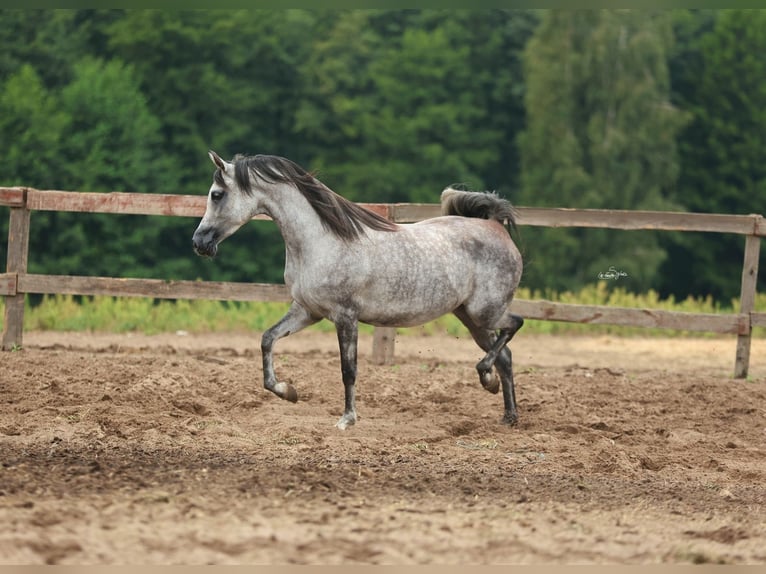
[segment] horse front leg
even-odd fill
[[[294,403],[298,400],[298,393],[291,384],[277,381],[273,365],[273,346],[278,339],[285,337],[317,322],[319,318],[313,317],[306,309],[294,301],[284,317],[276,324],[263,333],[261,347],[263,362],[264,387],[281,398]]]
[[[343,415],[335,425],[342,430],[356,423],[357,417],[355,406],[355,383],[357,372],[358,323],[356,317],[345,317],[335,321],[340,350],[342,379],[344,385],[345,399],[345,406]]]

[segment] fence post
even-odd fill
[[[740,304],[740,313],[750,314],[754,309],[756,289],[758,274],[760,243],[760,238],[755,235],[746,235],[745,250],[742,273]],[[747,334],[738,334],[735,362],[734,377],[741,379],[747,377],[749,365],[752,327],[748,318]]]
[[[372,350],[372,362],[379,365],[389,364],[393,362],[395,350],[395,341],[396,329],[391,327],[374,327]],[[367,208],[372,210],[388,219],[389,221],[396,222],[395,205],[382,205],[368,205]]]
[[[392,363],[394,357],[396,328],[389,327],[375,327],[374,331],[373,340],[372,359],[374,363],[380,365]]]
[[[27,270],[29,238],[30,212],[26,207],[26,192],[24,192],[24,207],[11,207],[10,211],[7,260],[7,273],[25,274]],[[5,301],[4,321],[2,339],[2,349],[8,351],[22,346],[23,338],[23,332],[25,293],[16,292],[15,295],[6,296]]]

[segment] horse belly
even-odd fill
[[[442,273],[429,275],[429,279],[404,275],[397,279],[390,276],[380,278],[358,293],[354,300],[359,312],[359,320],[372,325],[390,327],[409,327],[421,325],[453,311],[461,304],[466,290],[452,277]]]

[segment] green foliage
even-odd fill
[[[152,112],[162,119],[163,144],[166,152],[185,160],[180,162],[178,175],[182,189],[196,180],[201,180],[210,169],[202,170],[203,154],[211,144],[210,135],[229,100],[230,92],[222,88],[226,83],[223,75],[217,70],[216,63],[224,58],[214,52],[220,44],[212,33],[216,19],[222,18],[225,11],[210,14],[200,11],[130,10],[107,28],[107,46],[111,55],[135,66],[141,80],[141,90],[152,104]],[[189,162],[190,157],[198,158],[197,162]]]
[[[160,152],[160,123],[148,110],[145,99],[138,88],[132,70],[117,60],[106,63],[91,58],[74,63],[72,80],[55,97],[49,94],[47,107],[35,108],[49,114],[56,123],[46,130],[31,124],[22,133],[54,135],[57,139],[53,142],[21,141],[12,144],[29,158],[29,168],[47,173],[46,180],[19,174],[12,183],[67,189],[83,188],[90,191],[107,191],[118,190],[137,191],[173,189],[176,185],[172,164]],[[136,217],[50,212],[35,212],[30,236],[31,270],[39,272],[124,276],[147,273],[156,260],[158,234],[163,229],[156,223],[147,228],[135,224]],[[25,92],[39,93],[41,98],[45,97],[35,82],[34,72],[24,66],[21,70]],[[52,156],[50,164],[41,163],[40,156],[48,153]],[[13,78],[6,85],[6,90],[15,88]]]
[[[183,331],[190,333],[235,332],[262,332],[277,322],[287,310],[288,305],[284,303],[254,302],[225,302],[201,300],[155,300],[143,298],[89,297],[76,297],[69,295],[45,296],[39,304],[31,305],[28,301],[25,316],[25,330],[116,332],[140,332],[148,334]],[[739,302],[735,299],[728,305],[722,305],[711,297],[676,299],[672,296],[664,298],[652,290],[644,294],[636,294],[621,288],[609,289],[604,281],[588,285],[577,292],[532,291],[523,288],[516,294],[519,299],[546,300],[564,303],[658,309],[700,313],[730,313],[739,308]],[[654,329],[527,320],[523,333],[574,334],[609,334],[633,336],[715,336],[710,334]],[[468,332],[455,317],[448,315],[420,327],[398,330],[399,334],[447,335],[466,337]],[[766,293],[757,295],[756,310],[766,312]],[[325,320],[310,328],[319,331],[333,331],[333,325]],[[754,336],[766,336],[766,329],[754,329]],[[361,333],[373,333],[370,326],[360,325]],[[4,306],[0,302],[0,318]]]
[[[142,192],[173,189],[178,185],[174,175],[176,170],[169,157],[161,153],[160,122],[148,109],[147,99],[140,90],[133,69],[116,59],[106,62],[86,57],[73,65],[73,80],[61,90],[60,105],[69,120],[66,126],[67,137],[62,151],[65,161],[64,169],[58,175],[58,185],[67,190],[79,186],[89,191],[114,191]]]
[[[682,171],[675,199],[691,211],[735,214],[766,213],[766,138],[766,59],[766,13],[762,10],[724,10],[713,20],[708,13],[686,15],[677,25],[684,34],[686,50],[677,54],[680,83],[676,87],[676,100],[692,112],[693,120],[680,135],[679,143]],[[729,298],[739,293],[743,246],[744,241],[740,236],[723,235],[719,236],[683,234],[666,240],[669,258],[662,270],[664,279],[661,285],[664,292],[710,294],[719,299]],[[766,250],[762,250],[761,269],[766,268]]]
[[[11,74],[0,87],[0,138],[3,142],[3,185],[25,185],[54,188],[64,165],[63,150],[63,139],[69,120],[67,113],[61,109],[57,98],[44,86],[38,73],[31,65],[24,64]]]
[[[20,185],[44,189],[205,194],[213,171],[205,153],[211,147],[228,158],[237,153],[272,153],[286,156],[315,171],[331,188],[356,201],[436,202],[441,189],[452,183],[497,190],[518,205],[634,209],[670,209],[732,213],[766,212],[764,138],[766,126],[765,11],[664,10],[162,10],[69,9],[63,10],[0,10],[0,157],[3,167],[0,186]],[[58,274],[279,282],[285,252],[277,228],[268,222],[251,223],[225,243],[214,262],[194,256],[188,244],[197,222],[181,218],[35,212],[32,217],[30,271]],[[628,272],[630,291],[704,295],[725,301],[738,294],[743,238],[726,235],[606,231],[591,229],[545,229],[529,227],[518,234],[525,260],[524,287],[577,292],[612,265]],[[5,261],[8,208],[0,208],[0,267]]]
[[[684,114],[670,106],[666,52],[672,40],[670,24],[665,13],[592,10],[592,11],[549,11],[525,51],[527,127],[519,137],[523,187],[519,200],[523,205],[621,209],[666,209],[673,206],[666,199],[678,175],[675,136],[684,121]],[[640,236],[604,230],[582,229],[524,230],[526,254],[531,264],[525,268],[525,284],[533,288],[573,289],[596,278],[598,273],[613,265],[628,269],[634,290],[648,290],[656,281],[657,271],[665,255],[652,232],[641,232]]]
[[[39,304],[27,306],[25,317],[25,329],[34,330],[111,332],[140,332],[148,334],[183,331],[190,333],[202,333],[228,331],[251,331],[262,332],[279,320],[287,310],[288,304],[259,302],[224,302],[204,300],[155,300],[144,298],[121,298],[101,296],[93,297],[77,297],[69,295],[44,296]]]
[[[505,89],[522,81],[518,53],[536,21],[529,13],[496,10],[492,11],[407,11],[395,22],[386,11],[355,11],[341,13],[336,20],[325,23],[329,30],[316,46],[305,68],[309,83],[316,86],[315,93],[305,100],[296,113],[296,129],[318,144],[312,160],[330,185],[354,200],[436,202],[442,189],[452,182],[465,182],[475,189],[514,187],[516,182],[515,154],[507,150],[523,115],[520,92]],[[388,35],[376,32],[383,27]]]
[[[83,30],[77,16],[84,11],[66,10],[38,10],[0,10],[0,80],[4,79],[18,71],[22,66],[29,66],[36,70],[46,88],[57,88],[67,83],[71,76],[71,65],[88,50],[88,34]]]
[[[206,157],[207,150],[212,147],[228,157],[238,153],[273,153],[290,155],[297,160],[302,159],[290,140],[292,111],[298,104],[302,79],[296,68],[309,52],[313,16],[308,12],[291,10],[214,10],[198,11],[130,10],[108,28],[108,47],[114,55],[135,66],[142,78],[141,87],[151,103],[153,113],[163,120],[164,143],[166,151],[179,158],[181,188],[195,194],[208,188],[211,169]]]

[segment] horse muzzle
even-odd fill
[[[219,235],[213,228],[200,229],[198,228],[195,232],[192,240],[193,248],[196,254],[200,256],[213,258],[216,255]]]

